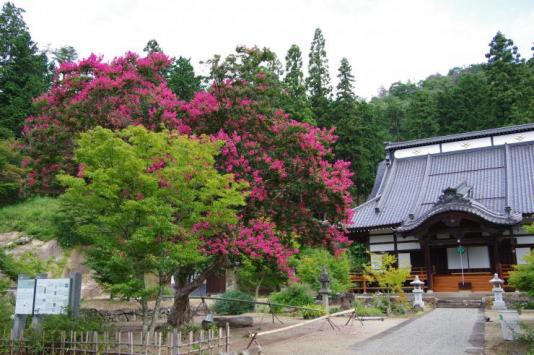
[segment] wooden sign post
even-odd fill
[[[32,328],[38,331],[40,330],[42,317],[48,315],[66,314],[69,310],[72,317],[78,317],[79,313],[81,289],[81,273],[70,273],[69,278],[53,279],[47,279],[47,274],[39,275],[34,279],[30,279],[24,275],[20,275],[17,285],[15,315],[12,334],[12,340],[18,340],[21,338],[27,316],[32,314]]]

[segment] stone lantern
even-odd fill
[[[424,306],[423,296],[424,290],[423,291],[422,287],[424,284],[424,282],[420,280],[418,275],[416,275],[414,281],[410,282],[410,283],[414,288],[412,292],[414,296],[414,299],[413,306],[423,308]]]
[[[330,279],[325,267],[323,267],[320,277],[319,282],[320,280],[321,289],[320,287],[319,293],[322,297],[323,304],[325,308],[327,315],[329,312],[329,294],[331,293],[330,286]]]
[[[497,273],[495,273],[493,278],[489,281],[492,285],[493,286],[492,291],[494,298],[492,309],[497,310],[505,310],[507,309],[504,301],[503,300],[503,294],[504,290],[501,286],[504,282],[505,281],[499,278]]]

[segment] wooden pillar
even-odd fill
[[[432,290],[433,288],[432,270],[430,254],[430,246],[428,240],[423,240],[424,246],[424,253],[425,265],[427,276],[427,282],[428,290]]]
[[[499,237],[494,235],[493,250],[493,256],[495,272],[502,276],[502,267],[500,259],[499,250],[499,245],[500,239]]]

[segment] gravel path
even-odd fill
[[[423,316],[402,324],[363,342],[355,345],[350,348],[354,354],[364,354],[368,355],[381,354],[432,355],[483,354],[484,336],[484,323],[483,314],[476,309],[464,309],[438,308]]]

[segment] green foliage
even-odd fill
[[[304,306],[308,304],[312,304],[314,301],[311,290],[308,285],[304,284],[293,283],[278,292],[272,293],[269,298],[269,302],[283,305]],[[284,307],[277,306],[273,306],[272,308],[274,312],[281,312]]]
[[[73,62],[77,60],[78,58],[78,54],[75,48],[71,46],[63,46],[52,51],[54,61],[59,65],[66,62]]]
[[[101,317],[96,314],[90,313],[86,313],[82,311],[77,319],[68,314],[62,315],[50,315],[42,318],[42,331],[37,331],[32,328],[27,328],[25,331],[24,340],[28,342],[34,351],[38,350],[45,351],[45,346],[49,346],[50,343],[59,343],[61,340],[61,334],[65,333],[68,337],[71,331],[80,334],[85,334],[88,332],[95,332],[100,333],[112,331],[112,327],[107,324]]]
[[[30,277],[34,277],[39,274],[44,273],[48,271],[48,264],[52,261],[50,260],[47,262],[43,261],[30,252],[26,252],[17,257],[8,254],[2,249],[0,249],[0,272],[5,275],[13,281],[17,280],[19,274],[24,274]]]
[[[164,70],[164,75],[167,80],[167,85],[176,95],[179,99],[188,101],[192,99],[195,93],[201,90],[201,77],[196,75],[189,59],[181,56],[177,58],[173,58],[170,66]],[[163,51],[159,44],[155,39],[151,39],[147,43],[143,51],[149,54],[157,52],[163,52]]]
[[[207,138],[190,139],[184,136],[172,135],[166,131],[155,133],[138,126],[131,126],[119,132],[114,132],[98,127],[81,135],[75,153],[75,160],[84,167],[77,177],[64,175],[59,178],[68,188],[60,199],[64,208],[72,212],[75,233],[89,240],[88,263],[95,271],[97,280],[115,295],[138,300],[143,304],[161,294],[174,272],[180,268],[196,270],[209,260],[198,248],[200,235],[194,232],[192,227],[199,222],[206,223],[210,226],[209,231],[203,231],[203,237],[208,238],[219,232],[223,226],[237,222],[234,208],[244,204],[243,185],[235,183],[232,176],[219,174],[214,167],[215,157],[219,148],[218,144],[209,142]],[[157,286],[150,285],[144,281],[147,274],[157,275]]]
[[[316,118],[319,124],[323,125],[329,110],[329,105],[332,89],[330,81],[328,61],[325,48],[325,39],[321,30],[322,29],[317,28],[314,33],[314,36],[311,45],[309,54],[308,75],[306,79],[306,85],[310,98],[311,105]]]
[[[397,261],[396,256],[386,253],[381,255],[381,263],[378,267],[371,265],[366,265],[364,269],[365,277],[371,282],[376,282],[385,292],[402,294],[404,293],[403,288],[404,283],[410,274],[410,268],[398,268],[395,266]]]
[[[14,312],[14,307],[12,298],[7,294],[7,290],[9,286],[9,281],[3,278],[0,278],[0,333],[4,334],[10,331],[12,326],[12,322],[11,317]],[[1,254],[0,259],[1,261]]]
[[[529,296],[534,297],[534,252],[531,252],[530,254],[524,257],[526,264],[520,264],[516,266],[516,270],[510,273],[509,283],[514,287],[522,291],[527,292]]]
[[[45,91],[48,84],[49,69],[45,53],[40,53],[36,43],[32,41],[30,34],[22,16],[25,11],[10,2],[6,2],[3,6],[0,15],[0,130],[10,131],[16,135],[20,135],[24,119],[32,113],[32,98]]]
[[[338,158],[351,162],[351,169],[354,173],[352,179],[354,184],[351,192],[358,202],[363,202],[366,198],[374,183],[376,165],[383,157],[383,151],[381,143],[385,134],[385,130],[381,130],[374,117],[371,106],[363,101],[349,100],[339,97],[333,105],[330,122],[336,126],[336,133],[339,137],[337,143],[334,148],[335,153]]]
[[[307,308],[308,309],[303,309],[299,311],[304,319],[312,319],[320,317],[326,314],[326,313],[325,309],[323,305],[311,304],[310,304],[303,306]]]
[[[159,44],[156,39],[153,39],[149,40],[143,50],[145,52],[148,54],[150,54],[156,52],[163,52],[163,51],[159,45]]]
[[[354,76],[352,73],[352,68],[347,58],[342,58],[340,66],[338,72],[338,76],[339,82],[336,88],[337,89],[336,96],[337,101],[345,101],[349,102],[355,100],[354,87]]]
[[[276,266],[266,260],[256,260],[247,258],[243,260],[241,265],[237,270],[237,278],[239,286],[239,289],[245,292],[253,294],[257,297],[261,291],[271,292],[276,290],[280,284],[287,280],[287,276],[278,270]]]
[[[210,66],[210,74],[209,78],[217,83],[222,83],[225,79],[238,80],[244,80],[248,83],[247,87],[252,88],[261,86],[262,90],[247,90],[244,94],[246,97],[260,105],[259,110],[266,113],[272,113],[273,109],[283,107],[288,95],[284,94],[280,77],[282,70],[281,64],[276,54],[268,48],[237,46],[235,54],[231,54],[223,59],[220,55],[216,55],[207,62]]]
[[[303,282],[311,286],[313,290],[318,291],[320,287],[319,279],[323,268],[325,266],[331,281],[331,289],[333,293],[338,293],[345,292],[350,288],[351,284],[349,273],[350,271],[350,262],[348,254],[345,251],[338,256],[334,256],[324,249],[305,249],[300,254],[298,259],[295,263],[297,277]]]
[[[295,120],[307,122],[313,125],[316,124],[311,107],[310,103],[306,94],[306,89],[304,79],[302,53],[300,49],[297,45],[293,44],[289,49],[285,58],[286,62],[286,74],[283,81],[284,88],[287,92],[287,96],[283,103],[283,107]]]
[[[366,306],[362,301],[358,300],[357,299],[354,303],[354,307],[356,312],[356,315],[360,317],[369,316],[382,316],[385,314],[385,310],[382,309],[378,307],[370,306]]]
[[[16,204],[7,206],[0,209],[0,232],[19,231],[37,238],[41,240],[50,240],[54,238],[58,235],[58,227],[55,219],[61,203],[56,199],[47,197],[36,197]]]
[[[16,145],[17,145],[17,141],[10,139],[0,139],[0,206],[15,202],[20,196],[20,191],[24,170],[20,167],[22,161],[20,152]]]
[[[527,344],[528,348],[528,350],[527,355],[531,355],[534,354],[534,327],[531,326],[521,322],[519,323],[521,330],[518,335],[517,333],[516,335],[518,340],[523,342]]]
[[[216,314],[225,315],[237,315],[254,311],[254,303],[225,300],[217,300],[213,306],[213,310]],[[254,301],[254,297],[248,294],[241,291],[235,290],[225,292],[222,296],[222,298],[233,299],[247,301]]]
[[[438,113],[435,101],[435,97],[430,92],[423,90],[416,92],[412,97],[407,109],[405,127],[404,131],[407,139],[417,139],[437,135],[439,132]]]
[[[174,59],[166,75],[169,88],[175,93],[177,97],[183,100],[191,100],[196,92],[201,89],[201,78],[195,74],[194,69],[190,62],[190,59],[181,56],[176,59]]]
[[[363,272],[365,266],[369,261],[369,254],[366,243],[352,243],[347,249],[348,256],[349,256],[351,271],[359,273]]]

